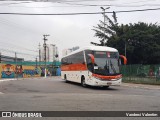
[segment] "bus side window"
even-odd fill
[[[91,58],[88,56],[86,56],[87,62],[87,66],[89,71],[93,72],[93,64]]]
[[[84,64],[84,57],[83,52],[81,52],[77,53],[74,57],[75,61],[73,62],[77,63]]]
[[[64,58],[62,60],[62,65],[66,65],[67,64],[67,60],[68,59]]]
[[[92,64],[91,58],[88,56],[87,59],[87,65],[90,64]]]

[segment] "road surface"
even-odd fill
[[[72,83],[66,83],[59,77],[51,77],[47,78],[41,78],[25,79],[8,81],[0,82],[0,111],[160,111],[160,89],[157,87],[138,87],[133,85],[127,84],[123,84],[120,86],[111,86],[110,88],[104,89],[95,87],[83,88],[80,84]],[[149,119],[147,120],[156,119],[160,119],[158,118],[134,118],[135,119]],[[113,118],[116,119],[129,119],[127,120],[134,119],[132,118]],[[64,118],[44,118],[47,119],[66,119]],[[106,118],[96,118],[94,119],[100,120]],[[72,119],[84,119],[84,118],[69,118]],[[94,118],[85,118],[89,120]],[[31,118],[34,120],[37,118]],[[106,119],[112,119],[111,117]]]

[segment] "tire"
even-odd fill
[[[85,81],[85,78],[83,76],[81,79],[81,83],[82,87],[87,87],[87,85]]]
[[[67,77],[65,73],[64,78],[65,82],[68,83]]]
[[[109,86],[103,86],[103,89],[105,89],[109,88]]]

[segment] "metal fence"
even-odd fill
[[[160,65],[141,65],[137,64],[139,65],[125,65],[121,67],[121,72],[123,75],[123,80],[121,81],[126,82],[138,83],[149,84],[155,84],[160,85]]]

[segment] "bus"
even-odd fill
[[[90,86],[95,86],[108,87],[112,85],[120,85],[122,80],[122,74],[120,73],[121,57],[123,60],[125,65],[127,62],[127,60],[125,56],[121,55],[119,55],[118,50],[114,48],[103,46],[86,46],[86,47],[76,50],[65,56],[61,59],[61,78],[65,80],[67,82],[71,81],[72,82],[81,83],[82,86],[85,87],[89,85]]]

